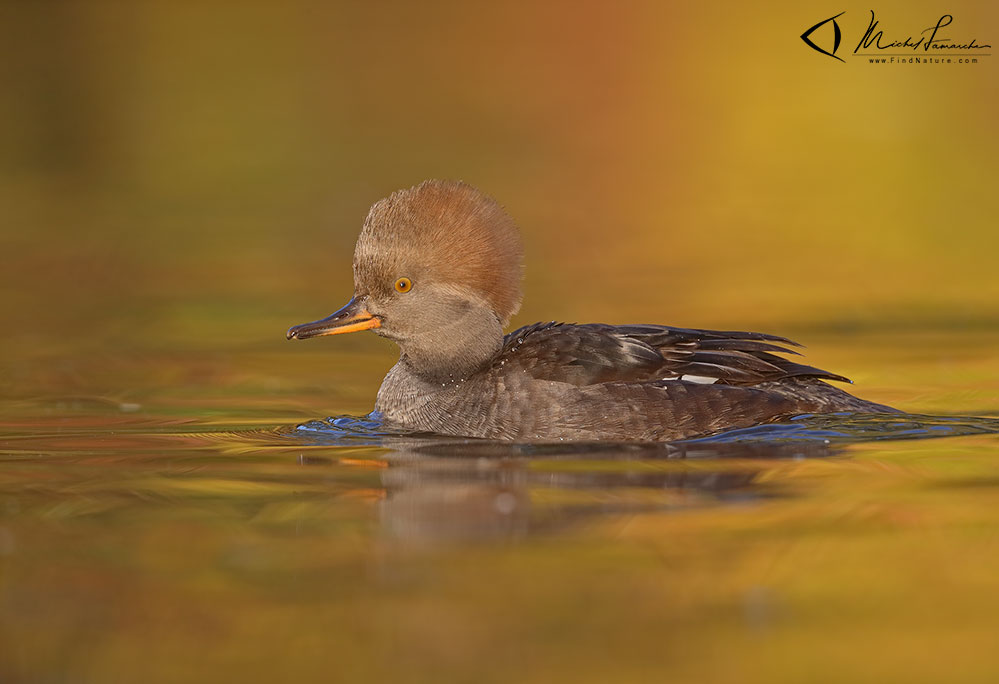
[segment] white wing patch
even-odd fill
[[[719,378],[713,378],[704,376],[692,375],[683,375],[679,377],[679,380],[684,381],[701,384],[713,384],[717,382]]]

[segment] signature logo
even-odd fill
[[[823,54],[843,62],[845,61],[835,54],[840,45],[842,37],[842,33],[838,23],[834,20],[846,13],[844,12],[824,20],[816,24],[804,32],[800,37],[811,48]],[[818,46],[811,38],[812,34],[831,21],[834,32],[834,38],[832,51],[828,51]]]
[[[968,42],[961,44],[955,43],[949,38],[937,36],[941,29],[950,25],[953,21],[953,16],[948,14],[942,15],[935,25],[924,29],[918,39],[909,36],[902,40],[885,39],[883,30],[877,30],[878,22],[872,9],[870,23],[866,32],[853,52],[857,53],[861,48],[868,49],[873,45],[877,50],[894,49],[910,49],[914,51],[921,47],[925,53],[934,50],[971,50],[987,48],[992,46],[977,44],[974,37]]]
[[[914,38],[911,34],[903,38],[886,36],[885,30],[880,28],[875,12],[871,9],[869,25],[853,51],[853,55],[866,56],[882,55],[889,57],[906,57],[910,54],[918,54],[916,50],[937,55],[931,62],[950,62],[946,54],[974,54],[984,56],[992,56],[980,50],[990,49],[992,45],[978,43],[976,39],[952,39],[942,31],[954,22],[954,15],[944,14],[932,25],[924,29]],[[800,37],[804,43],[817,52],[842,62],[846,61],[836,54],[842,42],[843,33],[837,20],[847,12],[840,13],[817,23],[806,30]],[[826,26],[831,24],[832,42],[829,50],[829,32]],[[977,59],[958,59],[957,62],[977,62]],[[920,62],[908,58],[909,62]],[[869,60],[876,63],[880,60]]]

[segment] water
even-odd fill
[[[814,54],[797,37],[821,18],[800,3],[603,3],[316,3],[0,3],[3,93],[0,127],[0,683],[213,682],[619,683],[672,682],[999,682],[999,354],[995,56],[970,65],[875,69]],[[288,343],[287,327],[330,314],[351,297],[351,250],[368,205],[390,192],[431,177],[462,178],[497,196],[523,228],[526,259],[525,300],[512,328],[540,321],[646,323],[775,333],[807,344],[805,362],[851,377],[858,396],[909,411],[907,416],[818,416],[671,445],[511,445],[390,433],[365,417],[396,350],[370,333]],[[996,4],[952,0],[947,38],[996,42]],[[939,4],[876,8],[886,35],[915,35],[941,15]],[[844,8],[844,42],[867,24],[868,8]]]
[[[553,671],[578,681],[642,681],[662,667],[694,680],[740,678],[743,667],[790,681],[810,678],[816,659],[836,658],[835,679],[863,680],[887,672],[973,681],[994,671],[990,654],[999,551],[997,419],[919,416],[813,416],[670,445],[518,445],[390,433],[368,417],[288,423],[229,422],[158,416],[140,406],[92,397],[10,405],[0,436],[0,635],[4,681],[136,681],[322,679],[345,681],[545,681]],[[943,648],[967,652],[966,660],[943,662],[924,653]],[[721,644],[742,665],[710,657]],[[807,643],[808,654],[788,659]]]
[[[557,450],[570,454],[581,454],[587,451],[628,450],[629,445],[638,451],[686,454],[694,449],[716,449],[715,456],[726,456],[736,448],[735,444],[777,448],[803,442],[827,444],[834,442],[844,444],[875,440],[919,439],[938,437],[999,433],[999,419],[905,414],[859,414],[843,413],[798,415],[785,421],[726,431],[708,436],[661,444],[570,443],[562,445],[548,443],[528,444],[512,444],[482,440],[443,437],[410,432],[383,423],[377,411],[363,417],[341,416],[311,421],[296,426],[289,434],[310,444],[325,445],[365,444],[384,445],[398,450],[410,445],[423,451],[446,448],[449,444],[474,455],[481,451],[497,451],[499,455],[553,453]]]

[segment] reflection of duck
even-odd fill
[[[782,478],[760,478],[761,474],[783,468],[782,460],[826,457],[838,452],[836,448],[817,440],[794,440],[784,443],[739,443],[621,444],[611,443],[523,445],[471,440],[436,441],[428,438],[388,438],[381,444],[388,452],[378,454],[378,462],[365,459],[338,459],[339,466],[369,467],[378,463],[382,488],[376,505],[383,533],[393,541],[416,545],[511,540],[557,531],[581,522],[612,516],[660,513],[757,500],[794,493]],[[353,497],[371,498],[372,489],[367,487],[349,493]],[[328,459],[312,458],[301,462],[319,466],[332,465]]]
[[[401,357],[380,386],[375,407],[387,423],[418,431],[509,440],[673,440],[771,421],[802,413],[891,412],[891,408],[862,400],[821,381],[846,378],[776,356],[795,342],[760,333],[684,329],[653,325],[602,325],[534,324],[503,336],[502,328],[519,307],[522,248],[515,223],[494,200],[461,182],[428,181],[375,203],[366,219],[354,255],[355,296],[346,306],[325,319],[290,328],[288,337],[298,339],[370,329],[400,345]]]

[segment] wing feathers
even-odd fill
[[[809,377],[850,382],[847,378],[811,366],[795,363],[777,354],[800,354],[787,346],[801,346],[787,338],[755,332],[715,331],[647,325],[614,326],[597,324],[573,325],[546,323],[522,328],[507,336],[500,358],[514,359],[533,377],[571,383],[579,386],[611,382],[635,382],[674,379],[687,375],[715,378],[723,384],[752,385],[794,377]]]

